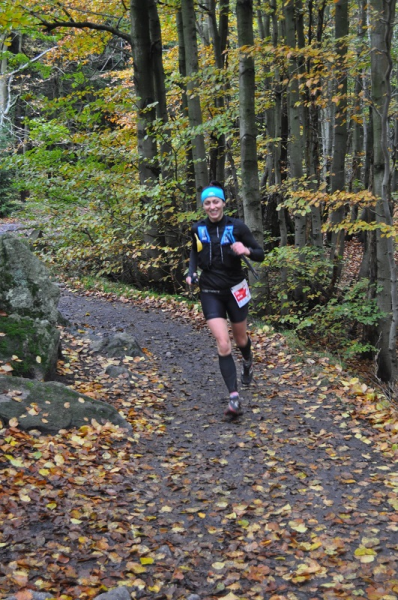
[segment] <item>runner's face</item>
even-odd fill
[[[223,216],[224,205],[224,201],[217,197],[208,197],[203,203],[203,207],[205,211],[211,222],[217,222],[221,220]]]

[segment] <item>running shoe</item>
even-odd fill
[[[242,385],[246,386],[250,385],[253,379],[253,367],[252,358],[247,361],[243,360],[243,362],[241,374],[241,379]]]
[[[230,397],[228,406],[225,412],[226,415],[234,416],[238,416],[243,413],[242,412],[242,408],[240,400],[239,395],[231,397]]]

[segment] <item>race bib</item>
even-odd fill
[[[231,288],[231,291],[239,307],[241,307],[248,303],[251,298],[250,289],[245,278],[243,281],[236,285]]]

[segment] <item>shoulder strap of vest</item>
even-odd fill
[[[235,238],[233,234],[233,225],[226,225],[221,240],[221,245],[229,245],[235,242]]]
[[[204,225],[202,226],[198,226],[198,236],[201,242],[208,243],[210,243],[210,236],[206,226]]]

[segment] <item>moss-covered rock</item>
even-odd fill
[[[0,418],[6,426],[12,418],[17,418],[19,429],[26,430],[34,429],[47,433],[55,433],[61,429],[79,428],[84,425],[90,424],[93,419],[102,425],[108,422],[131,431],[131,426],[112,406],[76,392],[59,383],[33,381],[18,377],[0,376]]]
[[[56,362],[60,352],[60,335],[56,327],[59,317],[58,304],[60,292],[57,286],[51,282],[48,270],[31,251],[27,242],[21,238],[9,234],[0,237],[0,366],[9,363],[13,369],[13,374],[29,378],[49,380],[55,375]]]
[[[60,331],[47,321],[34,320],[28,317],[22,317],[18,315],[8,315],[0,317],[0,362],[12,365],[14,375],[35,379],[51,380],[55,375],[56,365],[60,350]]]
[[[35,319],[46,320],[56,325],[58,317],[58,305],[60,293],[59,288],[50,280],[49,271],[31,251],[27,242],[21,238],[8,234],[0,236],[0,308],[10,314],[15,313]]]

